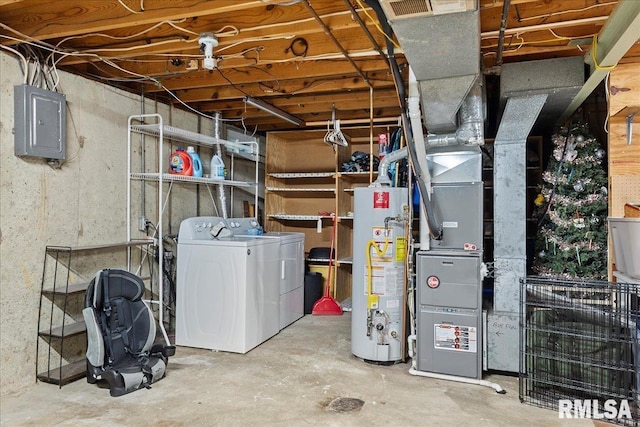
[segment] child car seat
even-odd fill
[[[83,315],[87,328],[87,382],[93,384],[100,380],[106,380],[110,388],[110,396],[120,396],[144,387],[149,388],[151,384],[163,378],[169,357],[175,353],[175,347],[161,344],[153,345],[156,335],[155,319],[148,305],[141,299],[145,289],[143,281],[137,276],[127,271],[114,269],[99,270],[95,277],[90,283],[86,292]]]

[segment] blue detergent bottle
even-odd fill
[[[194,147],[190,146],[187,147],[187,152],[190,156],[192,159],[193,171],[192,176],[195,177],[202,177],[203,175],[203,169],[201,161],[199,155],[195,152]]]

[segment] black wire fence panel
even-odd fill
[[[559,278],[531,276],[521,280],[520,303],[520,358],[519,393],[521,402],[558,411],[560,415],[569,415],[596,418],[617,424],[637,426],[640,413],[638,406],[639,360],[638,331],[640,285],[599,281],[581,281]]]

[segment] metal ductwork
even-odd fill
[[[380,4],[399,41],[419,84],[424,122],[430,133],[441,133],[454,132],[457,128],[457,114],[465,98],[480,74],[480,15],[476,0],[380,0]]]

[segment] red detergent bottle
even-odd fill
[[[187,176],[191,176],[193,173],[192,159],[190,155],[179,147],[170,155],[169,168],[169,173],[174,174]]]

